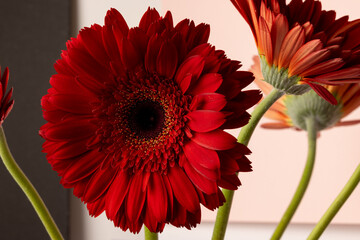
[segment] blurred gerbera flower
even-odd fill
[[[293,0],[288,4],[283,0],[230,0],[250,26],[256,42],[261,60],[262,72],[267,82],[286,93],[299,95],[305,93],[311,88],[320,96],[331,103],[336,104],[335,98],[321,84],[332,85],[355,82],[359,82],[360,74],[360,20],[349,21],[347,16],[337,19],[335,11],[326,11],[322,10],[321,2],[314,0]]]
[[[1,67],[0,70],[0,97],[1,101],[0,110],[0,125],[2,124],[12,109],[14,104],[14,100],[12,99],[11,99],[13,91],[13,89],[12,87],[6,95],[6,93],[9,77],[9,71],[7,67],[6,67],[1,77]]]
[[[292,95],[286,95],[281,98],[266,112],[265,116],[275,121],[275,122],[263,124],[261,127],[273,129],[292,128],[306,130],[305,118],[310,117],[316,119],[317,131],[323,130],[335,126],[339,126],[350,125],[360,123],[360,120],[351,120],[345,121],[342,119],[360,106],[360,84],[351,83],[336,86],[324,85],[324,86],[334,97],[338,103],[337,105],[332,105],[317,95],[314,91],[310,91],[300,96]],[[255,64],[250,67],[255,76],[255,82],[266,96],[270,92],[273,87],[269,84],[263,81],[263,77],[260,67],[260,62],[259,57],[254,57]]]
[[[209,26],[204,24],[197,25],[186,19],[174,26],[170,11],[162,18],[155,9],[150,9],[144,14],[138,27],[130,29],[121,15],[115,8],[107,12],[104,26],[95,25],[81,30],[78,36],[67,43],[67,48],[55,65],[57,73],[49,79],[52,86],[42,100],[43,114],[48,123],[41,127],[40,134],[46,140],[43,147],[49,162],[62,178],[61,183],[67,188],[74,188],[73,193],[85,203],[91,215],[96,216],[105,211],[108,218],[124,230],[139,232],[143,223],[153,232],[162,231],[165,223],[190,228],[200,222],[200,203],[210,209],[218,208],[225,200],[219,188],[235,189],[241,184],[236,174],[240,171],[251,171],[251,165],[246,156],[251,152],[223,129],[242,127],[249,121],[249,114],[245,111],[261,98],[258,90],[241,91],[254,80],[250,72],[238,71],[241,63],[227,59],[222,50],[217,50],[207,42],[209,35]]]

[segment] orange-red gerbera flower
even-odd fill
[[[309,90],[309,85],[318,94],[330,103],[335,104],[336,100],[321,84],[333,85],[352,82],[359,82],[360,74],[360,19],[353,21],[348,21],[348,16],[337,19],[335,11],[323,11],[319,0],[293,0],[288,4],[283,0],[230,0],[250,26],[256,42],[261,60],[262,72],[266,81],[275,87],[290,94],[301,94]]]
[[[12,95],[13,91],[13,89],[12,87],[6,95],[6,93],[9,77],[9,71],[7,67],[5,69],[1,77],[1,67],[0,70],[0,97],[1,101],[0,110],[0,125],[1,125],[8,115],[12,109],[14,104],[14,100],[13,99],[11,100]]]
[[[252,170],[247,156],[250,151],[224,130],[244,126],[250,117],[246,110],[260,100],[259,90],[247,91],[241,90],[253,81],[252,73],[238,70],[241,64],[237,61],[228,60],[222,50],[217,50],[208,43],[209,26],[205,24],[196,25],[187,19],[174,26],[170,11],[162,19],[156,10],[150,9],[144,14],[138,27],[129,29],[121,14],[115,8],[107,12],[104,26],[95,25],[81,30],[78,36],[67,43],[67,48],[55,65],[57,73],[49,79],[52,86],[42,100],[43,114],[48,123],[41,127],[40,135],[46,140],[43,147],[49,162],[62,178],[61,183],[67,188],[74,188],[73,193],[85,203],[91,215],[96,216],[105,211],[107,217],[124,230],[138,233],[144,223],[153,232],[162,231],[166,223],[189,228],[200,222],[200,203],[210,209],[218,208],[225,200],[219,188],[236,189],[240,184],[236,172]]]
[[[342,126],[360,123],[360,120],[346,121],[342,121],[343,118],[360,106],[360,83],[349,83],[335,86],[323,85],[334,97],[338,103],[337,105],[332,105],[317,95],[313,90],[299,96],[293,95],[286,95],[281,98],[269,109],[265,115],[268,118],[275,120],[275,122],[262,124],[262,127],[274,129],[291,128],[306,130],[305,121],[306,117],[311,116],[316,119],[317,127],[318,131],[335,126]],[[269,84],[263,81],[263,78],[260,67],[260,61],[258,57],[254,57],[255,64],[249,69],[255,74],[255,82],[264,93],[266,95],[270,92],[273,87]]]

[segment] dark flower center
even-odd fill
[[[178,159],[184,139],[185,130],[186,123],[184,117],[187,113],[191,101],[191,97],[183,94],[173,79],[167,79],[161,78],[154,74],[138,72],[135,76],[129,75],[129,79],[122,79],[118,84],[113,86],[109,85],[109,89],[101,97],[101,101],[98,105],[94,104],[93,112],[97,118],[97,122],[93,122],[99,126],[96,137],[100,139],[99,150],[104,152],[108,156],[106,161],[110,161],[112,166],[120,163],[121,169],[127,169],[131,172],[144,171],[157,171],[162,173],[166,173],[169,166],[173,166]]]
[[[129,115],[128,119],[129,127],[138,137],[143,138],[154,138],[158,136],[161,132],[164,126],[165,114],[163,107],[159,103],[148,100],[140,101],[135,104],[129,111]]]

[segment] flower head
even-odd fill
[[[324,86],[334,97],[338,103],[337,105],[333,105],[318,96],[313,90],[299,96],[295,95],[285,95],[274,104],[264,116],[276,121],[272,123],[266,123],[261,126],[274,129],[285,128],[306,129],[305,119],[308,117],[312,117],[316,120],[317,130],[320,131],[335,126],[342,126],[360,123],[360,120],[346,121],[342,121],[342,119],[358,107],[360,106],[360,83],[351,83],[335,86],[326,85]],[[251,68],[251,70],[255,76],[255,82],[265,94],[269,93],[273,87],[269,84],[263,81],[262,82],[263,77],[261,71],[259,57],[254,57],[255,63]]]
[[[0,70],[0,97],[1,101],[0,106],[0,125],[1,125],[8,115],[12,109],[14,104],[14,100],[12,99],[11,99],[13,91],[13,89],[12,87],[6,95],[6,93],[9,77],[9,71],[7,67],[6,67],[4,72],[3,72],[1,77],[1,67]]]
[[[348,16],[337,19],[335,11],[323,11],[320,1],[314,0],[293,0],[287,5],[284,0],[231,0],[234,5],[250,26],[256,42],[261,60],[262,72],[267,82],[286,93],[299,95],[305,93],[311,88],[320,96],[331,103],[336,105],[336,100],[321,84],[333,85],[360,81],[360,19],[353,21],[348,21]]]
[[[259,91],[241,91],[254,80],[250,72],[238,71],[241,63],[227,59],[222,50],[217,50],[207,42],[209,35],[209,26],[204,24],[197,25],[186,19],[174,26],[170,11],[162,18],[155,9],[148,9],[141,19],[139,27],[129,28],[120,13],[115,8],[107,12],[104,26],[95,25],[81,30],[78,36],[67,43],[67,48],[55,65],[57,73],[49,79],[52,86],[42,100],[43,114],[48,123],[41,127],[40,134],[46,140],[43,147],[49,162],[62,178],[61,182],[65,187],[74,189],[73,193],[85,203],[91,215],[96,216],[105,211],[107,217],[124,230],[139,232],[143,223],[153,232],[162,231],[166,223],[189,228],[200,222],[200,203],[211,210],[221,205],[225,200],[219,188],[235,189],[241,184],[236,174],[240,171],[251,171],[251,165],[246,156],[251,152],[223,129],[243,127],[248,121],[249,115],[246,110],[260,100]]]

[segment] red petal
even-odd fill
[[[323,45],[320,39],[315,39],[308,42],[302,46],[300,48],[291,59],[290,65],[289,66],[289,70],[294,68],[295,66],[299,67],[300,64],[301,66],[301,60],[302,60],[311,54],[320,50],[323,48]]]
[[[197,80],[199,77],[204,67],[205,62],[203,57],[201,56],[192,56],[194,57],[187,58],[181,65],[178,69],[178,70],[175,77],[175,81],[180,85],[184,78],[191,74],[193,80]]]
[[[139,53],[132,43],[132,42],[125,38],[123,38],[121,42],[121,49],[120,47],[121,58],[122,62],[127,69],[131,69],[138,65],[142,63],[142,61],[141,57]]]
[[[252,82],[253,82],[254,78],[253,74],[251,72],[241,71],[236,71],[236,72],[225,78],[218,92],[223,94],[226,95],[227,99],[232,99],[238,95],[241,91],[241,90]]]
[[[226,121],[225,119],[225,115],[222,113],[217,111],[207,110],[196,110],[187,114],[186,117],[189,120],[187,124],[190,128],[191,129],[197,132],[206,132],[211,131],[218,128]]]
[[[63,122],[56,125],[54,125],[44,131],[40,130],[41,135],[45,138],[45,139],[54,141],[73,140],[81,139],[89,137],[94,134],[97,127],[94,125],[90,123],[88,119],[76,118],[76,120],[74,119],[67,119],[69,120]]]
[[[105,198],[103,197],[91,203],[89,203],[87,204],[87,208],[89,212],[89,215],[93,217],[98,217],[105,209]]]
[[[174,75],[177,67],[178,61],[178,57],[177,50],[175,46],[172,42],[166,41],[162,44],[162,45],[158,54],[156,62],[157,70],[159,74],[167,78],[172,78]]]
[[[280,53],[280,49],[283,41],[289,29],[288,22],[286,18],[283,14],[278,14],[275,19],[272,26],[271,31],[271,36],[273,52],[273,61],[274,65],[278,65],[278,58]]]
[[[183,147],[184,152],[186,157],[190,164],[191,163],[195,168],[198,164],[199,165],[208,169],[216,170],[220,168],[220,161],[218,155],[216,151],[205,148],[192,141],[188,141]]]
[[[354,81],[355,82],[359,82],[360,74],[360,65],[356,65],[354,66],[342,69],[321,75],[314,78],[312,79],[315,81],[319,80],[320,81],[332,81],[348,79],[359,79]]]
[[[218,182],[219,186],[226,189],[232,190],[236,190],[241,184],[240,180],[239,179],[236,174],[231,174],[233,175],[223,175],[219,181]]]
[[[174,194],[179,203],[184,207],[190,212],[194,213],[198,211],[200,209],[200,205],[198,197],[193,185],[192,184],[182,169],[175,165],[175,166],[170,168],[167,175],[172,187],[173,191]]]
[[[167,24],[167,28],[168,28],[172,29],[173,27],[173,19],[172,15],[170,11],[167,11],[164,17],[162,18],[164,19],[166,24]]]
[[[116,9],[112,8],[107,12],[105,19],[105,25],[112,25],[116,24],[119,28],[121,30],[122,34],[126,36],[128,34],[129,28],[126,22],[123,17]]]
[[[160,36],[156,34],[151,37],[148,43],[147,50],[145,56],[145,67],[147,71],[152,72],[156,72],[157,61],[157,57],[161,46],[163,41],[162,40]]]
[[[212,210],[219,207],[220,206],[222,206],[225,201],[226,201],[224,196],[221,190],[220,191],[219,187],[217,193],[209,195],[208,194],[204,194],[205,201],[204,206],[209,209]]]
[[[95,60],[100,64],[107,68],[110,60],[104,47],[102,40],[102,28],[101,26],[101,31],[97,30],[93,27],[91,28],[85,28],[80,31],[78,36],[78,40],[81,41],[86,49]]]
[[[208,110],[219,111],[227,104],[226,99],[224,95],[216,93],[204,93],[199,95],[195,95],[195,96],[192,101],[190,106],[190,110]]]
[[[179,166],[183,167],[186,163],[187,162],[189,162],[189,164],[192,164],[192,167],[197,170],[198,173],[207,178],[214,181],[220,178],[220,169],[211,169],[204,167],[199,163],[195,161],[193,161],[190,163],[184,153],[179,155]]]
[[[337,105],[338,103],[335,97],[324,87],[320,85],[316,84],[312,84],[311,82],[307,82],[308,85],[321,97],[325,100],[333,105]]]
[[[0,101],[2,99],[5,93],[5,89],[3,87],[2,82],[0,85]],[[0,70],[1,71],[1,68]],[[1,72],[0,73],[1,75]]]
[[[113,74],[118,79],[124,79],[124,80],[128,79],[127,71],[121,61],[111,61],[110,64],[111,70]],[[102,88],[98,90],[101,91],[104,89]]]
[[[56,74],[52,76],[51,75],[50,82],[51,86],[55,89],[57,93],[67,93],[67,94],[71,93],[78,94],[82,94],[84,89],[77,84],[76,81],[76,77],[66,75],[62,74]],[[86,77],[86,82],[89,82],[94,83],[98,88],[102,85],[97,81],[95,82],[90,80]]]
[[[168,208],[168,201],[167,203],[168,195],[167,190],[161,176],[157,173],[151,173],[148,185],[147,192],[147,206],[152,216],[154,222],[165,222],[166,220]]]
[[[68,50],[69,54],[69,59],[71,66],[78,74],[86,77],[89,78],[88,81],[93,81],[101,83],[112,81],[108,79],[110,75],[109,69],[104,68],[104,67],[97,62],[92,56],[87,53],[74,48],[72,48]]]
[[[56,106],[61,110],[72,113],[79,114],[90,114],[92,113],[92,109],[90,105],[89,98],[89,97],[83,95],[63,94],[53,94],[49,97],[48,101]]]
[[[179,86],[183,94],[184,93],[188,90],[188,89],[190,85],[192,78],[192,74],[189,74],[183,78]]]
[[[172,218],[174,202],[173,193],[170,182],[169,181],[166,175],[161,175],[164,185],[168,194],[168,210],[167,215],[170,220]]]
[[[54,151],[54,147],[51,148],[53,149],[47,149],[43,146],[44,152],[48,153],[50,157],[58,159],[67,159],[76,157],[88,151],[87,144],[88,139],[83,139],[85,140],[78,141],[64,142],[66,143],[59,146],[60,147],[55,148],[56,150]],[[59,145],[59,143],[56,144]]]
[[[249,121],[251,117],[251,116],[249,113],[245,112],[242,113],[238,112],[239,113],[232,114],[226,118],[226,122],[220,127],[223,129],[230,129],[239,128],[246,125]]]
[[[139,173],[133,176],[131,180],[130,186],[127,198],[126,207],[126,214],[130,222],[134,223],[137,222],[143,209],[146,197],[146,192],[143,191],[143,174]]]
[[[149,38],[143,30],[137,27],[135,27],[130,29],[128,34],[128,38],[133,44],[133,45],[138,52],[141,56],[145,56],[145,55],[148,45]]]
[[[102,39],[104,46],[105,50],[112,61],[120,61],[120,54],[117,43],[116,38],[115,38],[112,26],[104,26],[102,32]]]
[[[70,114],[60,110],[52,111],[44,110],[43,113],[43,118],[47,121],[51,123],[56,123],[63,120],[66,117],[64,116]],[[43,100],[41,104],[42,105],[44,109],[46,109]]]
[[[351,120],[347,121],[341,121],[336,124],[336,126],[348,126],[358,124],[360,124],[360,120]]]
[[[89,80],[87,77],[82,76],[78,76],[75,78],[76,86],[77,84],[76,88],[80,87],[81,91],[78,91],[77,94],[81,93],[82,94],[86,94],[88,97],[88,102],[96,101],[95,94],[101,94],[103,93],[104,85],[101,83]],[[111,67],[111,62],[110,65]],[[85,88],[85,92],[84,90]]]
[[[124,201],[126,195],[127,195],[129,189],[130,183],[129,185],[130,179],[130,178],[127,172],[123,171],[122,171],[117,174],[108,191],[105,204],[106,206],[106,214],[108,218],[113,219],[114,219],[117,213]]]
[[[327,59],[330,55],[331,54],[329,50],[327,49],[321,49],[321,50],[311,53],[308,55],[299,60],[299,61],[296,65],[292,66],[292,70],[290,67],[291,67],[291,63],[290,62],[289,70],[289,74],[294,75],[304,76],[303,73],[305,71],[311,67]]]
[[[334,71],[342,67],[345,63],[342,58],[334,58],[336,59],[331,59],[329,60],[310,67],[305,71],[301,74],[304,76],[318,75]]]
[[[109,187],[117,173],[117,169],[111,168],[112,167],[103,170],[99,168],[98,169],[92,176],[89,182],[86,187],[85,192],[85,194],[82,199],[86,202],[92,202],[98,199],[104,192],[108,190]]]
[[[225,150],[233,148],[236,144],[237,141],[236,138],[222,130],[217,129],[213,131],[204,133],[200,133],[194,132],[192,137],[191,140],[203,147],[214,150]]]
[[[146,32],[151,24],[160,19],[160,16],[156,9],[152,8],[151,10],[150,6],[146,12],[145,12],[140,21],[139,26],[142,29]]]
[[[240,92],[237,96],[230,101],[228,101],[227,105],[224,110],[231,112],[234,112],[239,114],[244,111],[253,106],[260,101],[262,96],[259,90],[248,90],[246,91]]]
[[[194,28],[194,22],[192,21],[191,20],[190,27],[188,34],[188,43],[189,49],[191,49],[197,46],[207,42],[210,33],[210,29],[209,25],[202,23],[198,25]]]
[[[64,185],[65,188],[69,188],[74,187],[73,192],[73,193],[76,197],[81,198],[83,196],[85,189],[87,182],[88,184],[89,179],[85,179],[79,182],[77,182],[75,186],[68,186]]]
[[[202,191],[207,194],[212,194],[217,192],[217,185],[216,181],[212,181],[200,174],[188,163],[186,162],[184,166],[185,171],[188,176],[194,185],[196,186]]]
[[[260,55],[264,54],[266,58],[267,63],[271,66],[273,63],[273,50],[271,37],[269,28],[268,27],[265,19],[261,16],[259,18],[259,24],[260,42],[259,40],[260,45],[259,48],[261,52],[260,51]]]
[[[2,99],[2,98],[5,94],[7,88],[9,77],[9,71],[8,67],[6,67],[2,75],[2,78],[1,75],[1,69],[0,67],[1,87],[1,97],[0,99]]]
[[[215,51],[215,47],[208,43],[204,43],[204,44],[199,45],[192,49],[187,55],[187,57],[196,56],[194,55],[199,55],[205,57],[206,57],[206,62],[210,56],[211,58],[211,55],[214,55]]]
[[[279,56],[278,65],[279,68],[288,68],[291,59],[299,48],[304,44],[305,40],[305,32],[303,28],[301,26],[297,25],[288,32],[285,37],[281,47]]]
[[[8,115],[12,109],[14,104],[14,100],[12,100],[4,107],[2,117],[3,121]]]
[[[63,181],[66,183],[70,183],[73,182],[78,181],[88,176],[94,172],[94,171],[100,167],[101,163],[105,157],[105,155],[101,153],[98,152],[98,150],[91,150],[83,155],[76,158],[77,159],[70,160],[72,161],[71,165],[66,171],[63,177]]]
[[[200,77],[200,78],[193,86],[189,91],[192,95],[196,95],[204,93],[213,93],[219,88],[222,83],[223,80],[221,75],[217,73],[209,73]]]

